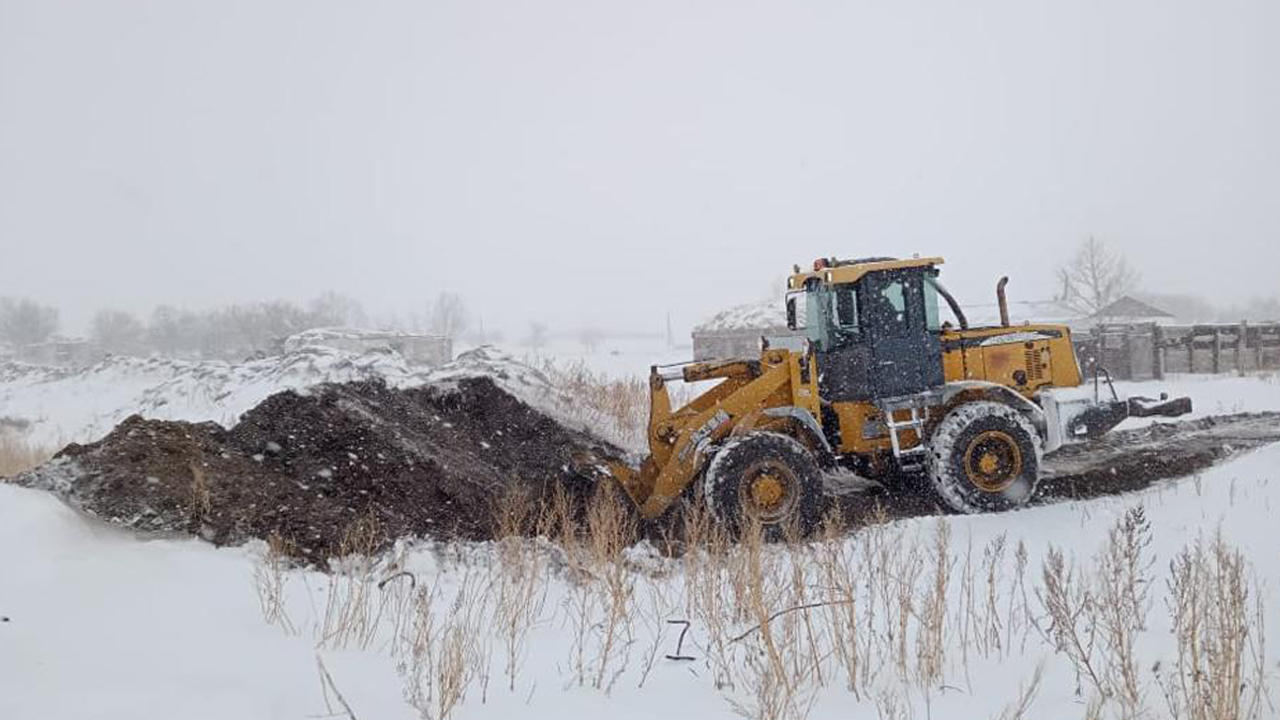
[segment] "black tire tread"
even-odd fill
[[[935,491],[945,505],[955,511],[968,514],[1011,509],[1024,505],[1034,496],[1042,453],[1042,441],[1033,424],[1019,410],[1003,403],[983,400],[964,403],[954,408],[938,423],[930,437],[926,461],[927,475]],[[976,422],[993,420],[1023,434],[1034,450],[1029,477],[1031,488],[1019,502],[984,492],[972,486],[966,478],[956,477],[951,459],[964,432]]]
[[[744,471],[751,462],[762,457],[770,457],[783,461],[795,472],[800,484],[800,495],[795,515],[796,529],[802,537],[810,535],[820,522],[826,501],[822,484],[822,472],[811,451],[792,437],[776,432],[758,431],[731,438],[718,449],[703,475],[703,495],[714,516],[735,532],[741,530],[741,509],[738,498],[736,473]],[[766,535],[771,539],[781,539],[784,531],[778,526],[767,526]]]

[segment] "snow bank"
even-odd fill
[[[380,378],[397,388],[423,383],[424,373],[407,365],[397,353],[389,352],[350,353],[321,347],[305,347],[283,355],[239,363],[114,356],[86,369],[70,370],[11,363],[0,366],[0,414],[32,444],[47,447],[97,440],[130,414],[140,414],[151,419],[210,421],[229,427],[246,411],[268,396],[286,389],[302,389],[326,382],[342,382]]]
[[[15,363],[0,364],[0,427],[14,431],[34,446],[56,448],[71,442],[89,443],[102,437],[133,413],[158,420],[213,421],[229,428],[247,411],[271,395],[288,389],[301,392],[320,384],[382,379],[391,387],[406,388],[435,383],[447,386],[463,377],[491,377],[500,388],[567,424],[581,426],[573,411],[573,399],[558,392],[546,376],[497,348],[485,346],[460,354],[454,361],[432,371],[411,366],[395,351],[350,352],[321,346],[305,346],[281,355],[238,363],[115,356],[85,369],[72,370]]]

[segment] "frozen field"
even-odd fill
[[[733,561],[720,570],[691,561],[660,561],[632,550],[622,578],[582,579],[559,555],[543,546],[409,547],[400,559],[424,593],[414,606],[401,578],[379,591],[377,582],[395,574],[385,563],[333,577],[294,570],[272,577],[259,546],[219,551],[195,540],[145,539],[84,519],[44,493],[0,486],[0,716],[7,718],[311,718],[346,714],[317,668],[321,660],[355,718],[439,716],[451,657],[461,665],[453,717],[733,717],[774,699],[759,637],[717,648],[755,624],[755,617],[734,594]],[[821,679],[803,669],[794,674],[796,710],[815,718],[884,718],[886,706],[906,717],[995,718],[1042,674],[1026,717],[1083,718],[1094,689],[1036,627],[1050,622],[1037,596],[1047,552],[1056,547],[1086,576],[1107,543],[1108,532],[1131,508],[1144,507],[1152,544],[1144,550],[1147,629],[1135,633],[1133,655],[1146,716],[1169,717],[1153,667],[1176,668],[1178,652],[1166,605],[1170,563],[1191,543],[1209,543],[1217,533],[1247,559],[1248,617],[1277,618],[1275,583],[1280,570],[1272,517],[1280,502],[1280,447],[1270,447],[1204,474],[1132,496],[1043,507],[1004,515],[906,521],[796,551],[764,550],[761,599],[771,610],[833,598],[821,571],[835,552],[859,602],[867,655],[854,693],[836,656],[820,656]],[[773,631],[788,664],[809,662],[809,652],[831,653],[838,622],[826,609],[776,620]],[[930,611],[940,527],[949,535],[942,554],[949,569],[939,634],[941,665],[921,682],[921,643],[930,642],[923,619]],[[917,563],[917,573],[882,605],[870,580],[890,581],[886,569],[873,567],[878,552],[890,563]],[[503,593],[522,588],[527,634],[510,643],[504,628]],[[892,633],[901,591],[915,604],[902,626],[911,640],[899,669]],[[710,582],[723,597],[725,616],[712,618],[697,588]],[[429,633],[430,657],[431,668],[413,667],[417,631]],[[999,546],[991,614],[986,616],[986,564]],[[276,582],[282,606],[268,625],[261,597]],[[626,590],[621,620],[612,615],[611,581]],[[681,619],[692,621],[679,662],[662,656],[676,653]],[[1274,688],[1277,656],[1267,649],[1263,669]],[[602,630],[617,619],[614,648],[605,651]],[[535,575],[519,586],[513,563]],[[1028,553],[1021,577],[1015,558],[1019,545]]]

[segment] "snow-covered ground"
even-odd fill
[[[610,613],[599,580],[581,579],[548,561],[551,552],[531,545],[521,557],[541,578],[527,598],[529,634],[518,643],[519,669],[511,683],[497,599],[510,578],[495,546],[410,549],[404,559],[431,610],[432,632],[415,636],[426,614],[396,615],[410,580],[403,575],[381,590],[296,570],[281,576],[288,629],[266,623],[259,600],[262,547],[216,550],[196,540],[144,539],[81,517],[47,494],[0,485],[0,717],[12,720],[47,718],[302,718],[346,716],[332,689],[322,685],[318,657],[356,718],[419,718],[406,698],[406,678],[414,676],[412,652],[394,638],[423,637],[423,659],[437,663],[418,677],[442,677],[455,640],[466,684],[452,717],[735,717],[735,707],[750,715],[769,696],[757,683],[766,650],[757,633],[720,655],[689,587],[689,566],[630,553],[640,570],[627,572],[626,617],[601,675],[601,629]],[[1104,546],[1108,530],[1131,508],[1142,505],[1151,527],[1149,601],[1147,629],[1136,633],[1136,662],[1148,717],[1168,716],[1152,668],[1176,666],[1176,649],[1165,605],[1169,564],[1186,545],[1219,532],[1250,561],[1249,574],[1265,593],[1261,617],[1273,622],[1280,612],[1275,591],[1280,568],[1272,517],[1280,502],[1280,447],[1269,447],[1192,478],[1124,497],[1047,506],[1001,515],[906,521],[875,531],[895,567],[919,551],[919,580],[911,585],[907,672],[896,669],[892,638],[867,639],[884,654],[862,658],[871,678],[855,697],[832,657],[823,658],[826,676],[797,680],[798,706],[814,718],[876,718],[895,703],[903,717],[996,718],[1031,682],[1039,665],[1044,675],[1026,718],[1084,717],[1090,683],[1079,684],[1071,663],[1034,629],[1003,610],[1022,602],[1013,586],[1016,546],[1025,544],[1027,606],[1037,616],[1041,567],[1050,547],[1064,548],[1077,568],[1088,567]],[[1004,649],[980,651],[967,634],[963,580],[966,562],[977,566],[1003,536],[1004,560],[996,587],[997,614]],[[950,580],[940,638],[947,647],[939,677],[921,684],[916,659],[928,602],[939,521],[949,530]],[[788,563],[811,564],[801,579],[813,599],[825,597],[815,555],[764,554],[784,581],[765,590],[770,611],[790,605]],[[335,618],[361,586],[370,594],[364,613],[383,608],[365,640],[357,630],[340,639]],[[784,644],[784,626],[802,638],[785,648],[808,649],[804,633],[828,633],[832,623],[823,609],[775,620],[775,643]],[[847,553],[849,578],[871,577],[865,532],[833,545]],[[897,606],[896,596],[877,606],[877,588],[868,588],[862,630],[874,634],[898,626],[867,616]],[[754,618],[726,613],[722,638],[750,630]],[[676,652],[680,618],[693,621],[681,652],[694,660],[665,659]],[[442,690],[437,684],[421,704],[437,716]],[[1272,648],[1265,659],[1274,696],[1278,657]],[[986,571],[975,566],[982,607]],[[725,583],[723,602],[727,609],[736,602]],[[370,576],[376,581],[392,573],[381,567]],[[785,664],[809,660],[788,655]],[[1120,716],[1115,704],[1103,716]]]
[[[1193,412],[1190,417],[1198,417],[1245,412],[1280,411],[1280,373],[1269,373],[1258,375],[1237,376],[1233,375],[1208,375],[1172,374],[1162,381],[1122,382],[1115,383],[1121,396],[1142,395],[1157,397],[1160,392],[1167,392],[1170,397],[1190,397],[1193,401]],[[1138,424],[1138,419],[1129,422]]]

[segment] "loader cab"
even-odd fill
[[[793,328],[803,327],[817,357],[819,389],[824,400],[831,402],[872,401],[920,393],[944,383],[937,290],[933,280],[938,272],[933,263],[919,260],[902,261],[878,259],[870,261],[815,263],[815,272],[792,278],[793,291],[787,299],[788,323]]]

